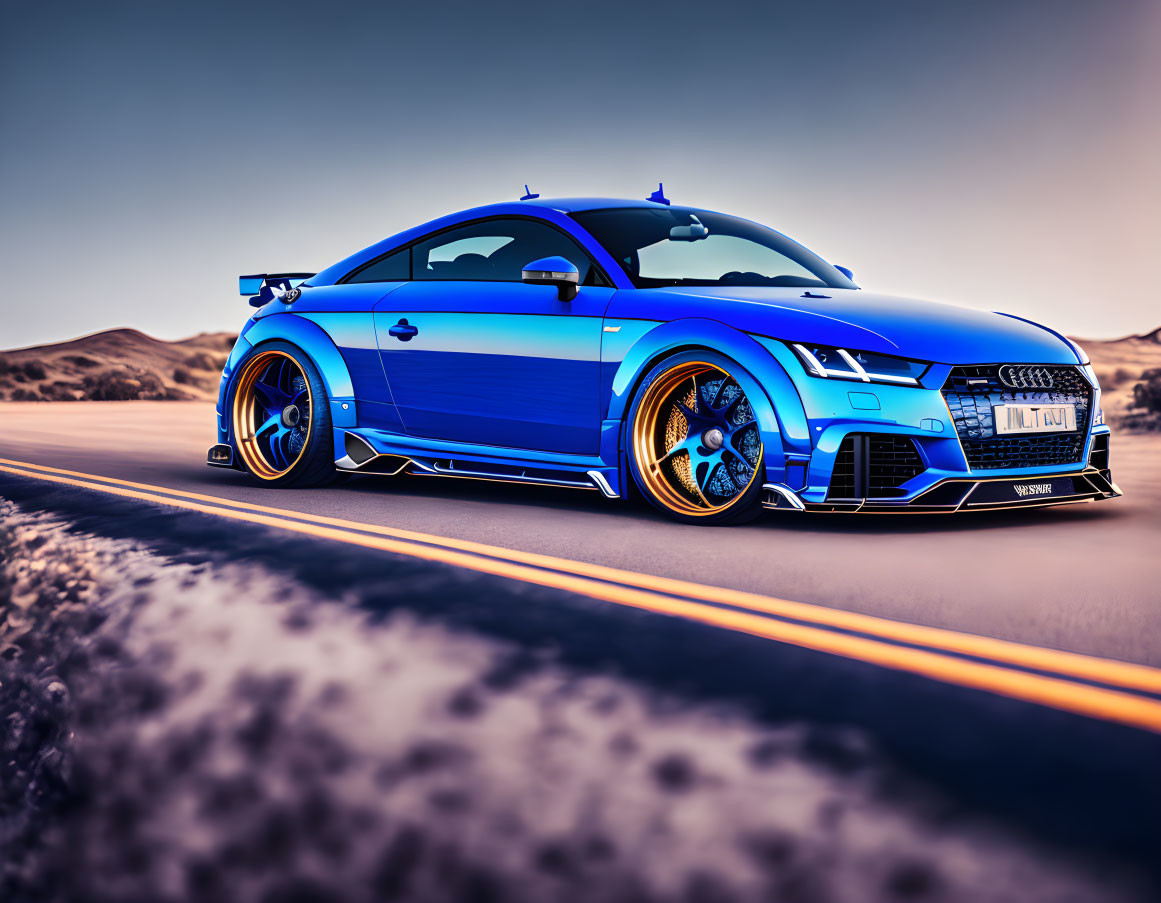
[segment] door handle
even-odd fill
[[[390,335],[404,342],[409,341],[418,334],[418,327],[409,324],[407,319],[403,318],[397,324],[390,327],[388,331]]]

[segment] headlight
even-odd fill
[[[837,378],[855,381],[917,386],[920,378],[930,366],[927,362],[914,361],[877,353],[810,344],[790,343],[790,346],[802,363],[808,375],[824,378]]]

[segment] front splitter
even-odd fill
[[[949,513],[1044,507],[1116,498],[1123,494],[1112,480],[1110,471],[1090,468],[1075,474],[1036,476],[1029,477],[953,478],[941,481],[908,502],[879,499],[829,499],[823,503],[808,502],[795,495],[802,506],[787,504],[785,486],[764,494],[763,507],[784,510],[792,509],[818,513]]]

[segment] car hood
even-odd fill
[[[717,320],[742,331],[794,342],[825,344],[950,364],[977,364],[1011,362],[1078,364],[1078,357],[1064,337],[1040,325],[1009,315],[858,290],[810,289],[811,294],[828,296],[823,298],[806,298],[802,288],[714,287],[645,289],[619,292],[608,316],[641,319],[675,319],[694,317]]]

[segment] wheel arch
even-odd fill
[[[217,412],[218,416],[219,442],[230,443],[228,400],[230,387],[239,364],[254,348],[276,341],[285,342],[299,349],[309,358],[321,377],[328,396],[332,427],[337,428],[356,426],[355,406],[352,380],[346,364],[335,343],[323,328],[309,319],[288,313],[268,316],[258,320],[240,335],[223,371]]]
[[[768,479],[779,483],[784,475],[786,451],[810,453],[809,428],[801,399],[789,376],[768,350],[747,334],[714,320],[691,318],[662,324],[641,337],[626,353],[613,379],[607,418],[620,423],[618,456],[621,473],[627,476],[627,419],[630,408],[648,374],[665,358],[688,351],[704,350],[734,361],[746,372],[736,375],[755,408],[763,443]]]

